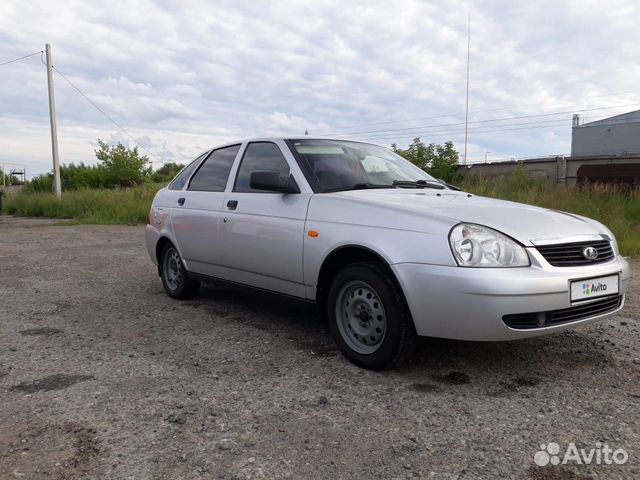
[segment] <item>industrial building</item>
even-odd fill
[[[579,115],[574,115],[573,119],[571,156],[600,156],[604,155],[617,156],[640,154],[640,110],[634,111],[596,121],[581,124]]]
[[[571,156],[554,156],[513,161],[466,165],[459,167],[459,173],[466,175],[479,175],[489,177],[503,176],[521,168],[528,172],[531,177],[545,178],[552,182],[574,184],[583,182],[634,185],[640,187],[640,110],[582,124],[579,116],[574,114],[572,131]]]

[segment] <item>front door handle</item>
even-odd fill
[[[234,210],[237,208],[238,202],[237,200],[229,200],[227,203],[227,208],[230,210]]]
[[[177,202],[179,204],[177,205],[183,206],[185,202],[185,198],[184,197],[180,197],[182,198],[179,198]]]

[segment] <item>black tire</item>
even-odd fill
[[[199,291],[200,282],[189,278],[188,273],[185,268],[179,253],[173,244],[167,243],[162,250],[160,258],[160,272],[163,286],[167,294],[174,299],[189,299],[195,297]]]
[[[351,264],[343,268],[336,276],[331,285],[328,296],[327,307],[328,326],[331,333],[345,357],[360,367],[375,370],[396,366],[414,350],[417,336],[411,315],[406,304],[401,288],[387,267],[378,262],[368,261]],[[370,342],[368,346],[362,342]]]

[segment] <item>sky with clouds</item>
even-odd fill
[[[183,0],[89,2],[28,2],[4,0],[0,4],[0,63],[52,46],[54,66],[148,150],[156,168],[166,161],[185,162],[212,145],[239,138],[267,135],[331,135],[405,146],[417,135],[427,142],[453,141],[458,151],[463,151],[467,44],[467,15],[471,16],[469,162],[569,153],[572,112],[579,112],[586,122],[640,108],[638,48],[640,41],[640,3],[633,0],[477,1],[367,1],[299,0],[295,1]],[[31,175],[51,169],[51,156],[45,67],[39,55],[0,67],[0,162],[24,164]],[[111,123],[56,72],[55,87],[61,162],[93,162],[98,139],[134,146],[133,141]]]

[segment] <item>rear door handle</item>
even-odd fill
[[[238,202],[237,200],[229,200],[227,203],[227,208],[230,210],[234,210],[237,208]]]
[[[185,198],[184,197],[180,197],[182,198],[179,198],[177,202],[179,204],[177,205],[183,206],[185,202]]]

